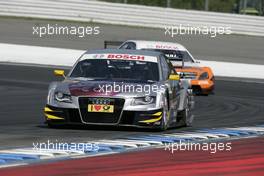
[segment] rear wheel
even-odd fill
[[[193,116],[191,112],[190,106],[191,106],[188,99],[187,100],[185,109],[179,112],[178,113],[178,117],[181,125],[182,124],[184,126],[189,127],[187,126],[192,126],[193,118]]]

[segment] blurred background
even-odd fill
[[[263,16],[264,4],[264,0],[161,0],[108,0],[102,0],[109,2],[122,3],[135,4],[152,6],[165,7],[181,9],[190,9],[195,10],[212,11],[216,12],[233,13],[242,14]]]

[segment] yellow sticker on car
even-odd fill
[[[113,113],[114,111],[114,105],[97,104],[88,104],[88,112],[98,112],[109,113]]]

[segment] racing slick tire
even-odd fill
[[[163,108],[162,117],[159,129],[160,131],[164,131],[167,130],[168,126],[169,118],[168,120],[169,113],[168,100],[164,95],[164,101],[163,101],[164,103]]]
[[[191,106],[189,102],[189,100],[187,97],[186,102],[187,100],[185,109],[182,109],[184,110],[178,112],[178,116],[177,118],[179,119],[179,123],[186,127],[188,127],[192,126],[193,118],[193,114],[191,112]]]

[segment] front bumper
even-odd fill
[[[213,92],[214,91],[214,87],[215,85],[214,80],[191,80],[191,88],[192,88],[194,93],[197,94],[197,93],[200,94],[200,93],[203,94],[209,94]]]
[[[95,125],[126,126],[139,127],[154,128],[159,127],[162,119],[162,115],[163,109],[159,109],[147,111],[133,111],[121,110],[115,114],[109,115],[109,113],[104,113],[100,112],[92,113],[84,112],[80,107],[79,109],[73,108],[63,108],[47,105],[44,109],[44,113],[46,122],[56,125]]]

